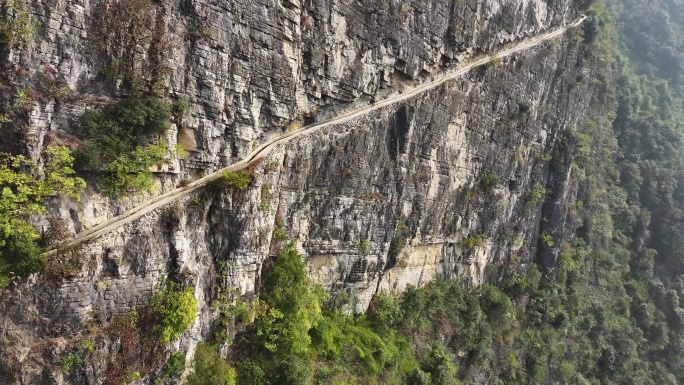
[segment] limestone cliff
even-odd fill
[[[518,253],[526,263],[535,259],[540,225],[555,231],[541,219],[541,202],[531,198],[530,190],[547,185],[551,174],[561,187],[545,210],[545,219],[563,222],[570,172],[554,166],[552,152],[565,131],[584,120],[592,92],[592,68],[584,62],[581,44],[572,33],[478,68],[442,86],[352,120],[294,139],[249,168],[254,180],[245,192],[200,190],[84,245],[88,261],[75,279],[47,286],[38,278],[3,291],[0,303],[0,383],[65,383],[56,362],[92,322],[103,324],[132,307],[144,308],[156,283],[171,273],[193,288],[200,304],[194,328],[173,344],[191,352],[198,341],[209,335],[217,312],[210,304],[220,289],[234,288],[247,297],[258,291],[262,263],[292,240],[308,259],[310,275],[333,293],[353,292],[351,307],[362,312],[378,290],[398,294],[408,285],[419,285],[438,276],[482,282],[486,267]],[[179,181],[229,165],[276,136],[415,86],[471,60],[564,25],[579,17],[571,1],[449,0],[389,1],[163,0],[156,6],[169,35],[167,90],[169,100],[188,99],[191,112],[175,124],[167,139],[189,150],[189,157],[156,174],[160,193],[174,188]],[[38,157],[45,144],[67,140],[84,109],[120,95],[118,84],[103,84],[99,59],[89,44],[96,0],[30,0],[31,14],[39,23],[27,48],[6,52],[12,85],[31,87],[48,67],[74,92],[68,98],[35,100],[26,127],[14,129],[17,140],[2,146]],[[50,203],[51,214],[67,217],[73,230],[78,233],[149,199],[143,195],[116,201],[104,197],[90,187],[81,202],[55,200]],[[105,368],[95,362],[75,379],[80,383],[102,383]],[[43,218],[35,218],[36,225],[46,226]],[[97,347],[106,353],[110,344]]]

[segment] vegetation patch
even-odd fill
[[[541,245],[548,248],[554,246],[553,236],[549,233],[547,231],[543,231],[540,235],[540,241]]]
[[[541,202],[545,199],[547,192],[545,187],[539,183],[535,183],[530,191],[527,192],[525,196],[525,212],[529,213],[536,209],[540,202]]]
[[[0,6],[0,45],[12,48],[28,43],[32,30],[32,25],[27,3],[23,0],[5,0]]]
[[[152,188],[152,175],[150,168],[167,158],[169,149],[162,137],[170,127],[171,111],[169,104],[157,98],[131,98],[115,102],[100,110],[88,110],[82,115],[79,132],[83,142],[76,152],[76,165],[80,171],[93,173],[100,176],[104,190],[110,196],[119,197],[131,192],[148,191]],[[150,145],[155,141],[161,144]]]
[[[60,368],[65,375],[71,375],[75,368],[83,364],[88,355],[94,351],[94,343],[89,340],[82,340],[79,344],[78,350],[71,352],[61,360],[59,364]]]
[[[86,184],[83,180],[74,176],[75,172],[72,167],[73,158],[69,149],[65,147],[48,147],[45,152],[45,164],[42,171],[36,164],[21,156],[0,153],[0,288],[7,286],[14,277],[25,277],[44,270],[47,264],[47,259],[39,242],[40,237],[37,231],[26,219],[30,215],[45,213],[44,201],[46,197],[62,194],[78,200]]]
[[[167,343],[176,339],[183,333],[188,330],[190,326],[195,320],[197,311],[197,301],[194,295],[194,288],[190,287],[181,288],[179,284],[169,280],[163,280],[157,287],[150,304],[155,324],[155,329],[160,337],[161,343]]]
[[[483,234],[469,234],[458,242],[459,246],[465,250],[471,250],[478,247],[482,246],[487,237]]]
[[[233,189],[237,191],[242,191],[247,189],[252,180],[249,172],[245,171],[239,171],[237,172],[229,170],[225,170],[219,178],[211,182],[209,186],[210,190],[216,193],[221,193],[229,189]]]
[[[491,193],[500,181],[500,177],[495,174],[487,174],[479,181],[478,186],[483,193]]]
[[[222,358],[218,352],[218,346],[204,342],[200,342],[195,353],[193,372],[187,378],[185,384],[188,385],[233,385],[237,384],[236,379],[237,376],[236,371],[226,360]]]

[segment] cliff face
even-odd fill
[[[408,284],[419,285],[439,276],[481,283],[487,264],[504,261],[514,253],[529,262],[536,256],[542,204],[529,191],[546,185],[552,170],[552,152],[562,133],[584,119],[592,91],[592,69],[584,65],[579,44],[570,34],[471,71],[462,77],[407,100],[293,140],[250,167],[253,182],[245,192],[202,190],[111,232],[84,246],[88,261],[77,278],[51,286],[36,280],[7,289],[2,295],[0,383],[63,383],[64,379],[55,363],[92,322],[103,324],[132,307],[144,308],[159,280],[172,272],[194,288],[200,304],[195,325],[173,345],[192,352],[197,341],[208,335],[218,312],[210,305],[220,289],[235,288],[248,297],[258,290],[262,263],[292,240],[308,259],[310,275],[333,293],[352,292],[349,307],[362,312],[377,291],[399,294]],[[174,168],[157,174],[160,191],[171,189],[180,179],[226,166],[278,135],[416,85],[464,63],[477,53],[492,54],[506,45],[564,25],[577,17],[568,1],[333,1],[328,2],[179,0],[160,2],[158,13],[169,29],[168,97],[190,101],[190,113],[169,132],[169,142],[182,144],[191,154]],[[96,1],[36,0],[29,5],[41,24],[28,48],[8,54],[13,65],[28,72],[13,80],[28,85],[49,64],[75,93],[70,99],[35,102],[23,143],[26,152],[37,158],[45,144],[69,135],[83,110],[95,101],[119,95],[117,85],[101,86],[100,64],[90,47],[89,32]],[[70,219],[74,231],[86,229],[144,201],[145,195],[114,203],[89,189],[81,203],[55,199],[50,205],[50,212]],[[561,189],[544,213],[555,222],[564,221],[569,173],[554,173]],[[101,383],[105,367],[93,363],[76,379],[81,383]],[[96,347],[106,352],[111,343]]]

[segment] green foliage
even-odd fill
[[[369,239],[363,239],[365,240],[357,241],[356,243],[356,247],[358,254],[363,255],[368,255],[369,252],[371,247],[371,243]]]
[[[553,236],[544,230],[540,235],[540,242],[542,246],[546,247],[550,247],[554,246]]]
[[[271,208],[270,204],[266,203],[260,203],[258,207],[259,211],[261,211],[265,212],[270,210]]]
[[[280,242],[285,240],[286,238],[287,240],[287,232],[284,223],[280,222],[281,223],[276,223],[276,226],[273,231],[272,238],[275,240]]]
[[[311,382],[312,373],[309,360],[303,357],[295,355],[291,355],[281,360],[279,367],[279,375],[277,381],[277,383],[285,385],[309,385]]]
[[[487,174],[480,180],[478,186],[480,190],[486,193],[491,193],[499,182],[500,182],[500,178],[498,175],[494,174]]]
[[[392,334],[384,336],[375,331],[370,323],[362,318],[354,320],[348,316],[337,314],[328,314],[313,331],[315,350],[321,356],[334,361],[344,361],[352,365],[361,363],[357,370],[367,376],[377,376],[398,360],[401,348],[401,344],[396,343]]]
[[[420,369],[421,368],[415,367],[409,374],[407,383],[414,385],[432,385],[432,379],[430,373],[427,373]]]
[[[149,141],[166,133],[170,126],[171,112],[169,104],[157,98],[129,98],[112,103],[101,110],[87,110],[81,118],[79,132],[82,137],[97,144],[101,156],[109,159],[114,158],[138,146],[148,145]]]
[[[391,327],[397,325],[403,318],[403,312],[398,302],[395,298],[382,293],[380,293],[375,296],[371,305],[371,314],[384,325]]]
[[[494,286],[485,284],[478,289],[479,299],[481,306],[490,319],[495,318],[506,318],[510,313],[513,307],[512,302],[508,295],[500,289]]]
[[[87,356],[94,351],[94,343],[89,340],[82,340],[77,351],[71,352],[60,360],[59,365],[62,372],[66,375],[71,375],[77,367],[81,366],[84,363]]]
[[[262,366],[259,362],[252,359],[248,359],[244,361],[238,362],[238,384],[244,384],[265,385],[269,383],[266,378],[266,374]]]
[[[525,211],[530,212],[536,208],[540,202],[541,202],[545,199],[547,192],[545,187],[539,183],[535,183],[530,191],[527,192],[525,198]]]
[[[65,375],[70,375],[75,367],[80,365],[83,363],[83,359],[81,358],[80,354],[75,352],[71,352],[65,357],[60,361],[60,368]]]
[[[180,125],[189,112],[191,107],[190,102],[186,99],[179,99],[174,101],[171,108],[175,121]]]
[[[101,174],[105,192],[110,196],[119,197],[131,192],[148,191],[152,188],[152,174],[149,169],[167,158],[169,149],[164,141],[157,145],[150,146],[150,143],[164,135],[170,126],[171,111],[168,103],[156,98],[130,98],[113,103],[101,110],[88,110],[82,116],[79,132],[84,141],[76,153],[76,164],[79,170]]]
[[[226,360],[222,358],[218,352],[218,347],[214,345],[204,342],[200,342],[195,353],[194,364],[194,371],[189,375],[184,383],[186,385],[236,385],[236,371]]]
[[[161,341],[167,343],[176,339],[183,333],[187,331],[196,318],[197,306],[197,301],[194,295],[194,288],[190,287],[181,288],[179,284],[169,280],[163,280],[157,287],[150,303],[155,323],[155,329],[159,335]]]
[[[313,284],[307,276],[302,259],[294,246],[290,245],[279,256],[273,267],[264,280],[260,297],[269,307],[267,314],[257,321],[257,333],[266,349],[283,356],[298,355],[306,354],[309,350],[310,344],[309,332],[322,318],[321,305],[327,298],[327,293],[319,286]]]
[[[23,0],[5,0],[0,6],[0,44],[9,47],[15,47],[29,42],[32,29],[31,19],[27,5]]]
[[[220,177],[210,182],[208,186],[210,193],[215,194],[220,194],[227,190],[243,191],[247,189],[252,180],[249,172],[245,171],[239,171],[237,172],[229,170],[225,170]]]
[[[183,372],[185,368],[185,353],[179,351],[172,353],[165,365],[163,371],[166,376],[171,378],[180,376]]]
[[[223,173],[221,177],[224,183],[229,187],[234,188],[240,191],[244,190],[248,187],[251,182],[251,175],[246,171],[234,172],[226,169]]]
[[[273,196],[270,189],[270,185],[268,184],[263,184],[261,187],[261,197],[262,201],[267,201],[271,200]]]
[[[176,144],[174,150],[175,150],[175,154],[177,158],[184,158],[188,156],[188,152],[179,144]]]
[[[45,162],[42,173],[37,165],[22,156],[14,156],[7,154],[0,154],[0,288],[7,286],[13,276],[24,277],[43,270],[47,261],[38,242],[39,236],[36,230],[25,218],[31,214],[45,214],[44,197],[62,194],[78,200],[86,184],[82,179],[74,177],[74,172],[72,168],[73,158],[68,148],[52,146],[45,150]]]
[[[149,192],[153,190],[153,176],[150,168],[166,159],[168,152],[168,147],[164,143],[159,145],[152,145],[145,148],[141,147],[137,147],[129,154],[124,154],[115,159],[111,162],[103,167],[102,172],[102,181],[104,190],[107,195],[114,197],[122,197],[132,192],[148,191]]]
[[[454,357],[449,351],[437,343],[432,349],[429,356],[422,365],[431,375],[431,379],[433,383],[441,385],[453,385],[458,384],[457,375],[457,367],[454,361]]]
[[[215,320],[214,340],[220,343],[229,342],[231,338],[230,331],[237,329],[237,323],[239,323],[244,327],[250,326],[256,318],[263,317],[266,313],[267,307],[265,303],[259,299],[245,300],[240,296],[238,290],[219,288],[216,298],[212,302],[212,310],[216,310],[218,314]],[[219,262],[219,277],[222,282],[226,282],[228,277],[227,262]]]
[[[483,234],[469,234],[460,240],[458,244],[462,248],[466,250],[470,250],[483,245],[487,237]]]
[[[42,179],[37,165],[22,156],[15,156],[0,153],[0,186],[2,190],[0,197],[0,214],[18,216],[44,213],[43,201],[45,197],[61,194],[66,195],[78,200],[81,192],[86,185],[82,179],[74,177],[74,172],[72,168],[73,158],[68,148],[56,146],[58,147],[48,147],[45,152],[45,164]]]

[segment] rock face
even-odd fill
[[[194,288],[200,304],[194,328],[174,344],[192,353],[197,341],[207,336],[217,315],[211,304],[219,288],[233,287],[248,297],[258,290],[262,263],[291,241],[309,260],[310,275],[333,293],[352,292],[349,309],[363,311],[377,291],[399,294],[407,285],[420,285],[436,277],[460,278],[476,284],[483,280],[487,264],[505,261],[514,253],[529,261],[536,257],[542,203],[531,199],[530,189],[546,185],[550,175],[562,185],[571,177],[568,171],[554,173],[553,149],[564,132],[582,121],[590,99],[592,70],[583,63],[580,43],[566,36],[488,65],[437,88],[353,120],[293,140],[250,168],[254,181],[245,192],[204,190],[126,225],[85,246],[88,261],[78,278],[53,286],[31,281],[6,290],[0,300],[0,383],[65,383],[56,363],[93,320],[104,323],[133,307],[144,308],[159,280],[172,272]],[[380,0],[311,2],[263,0],[237,1],[199,0],[161,0],[159,6],[170,31],[169,98],[190,100],[191,113],[171,131],[169,141],[181,143],[191,154],[174,172],[157,174],[161,190],[170,189],[179,178],[224,167],[276,135],[420,83],[483,52],[490,55],[506,44],[564,25],[577,17],[571,1],[429,0],[406,2]],[[116,86],[102,87],[97,58],[89,47],[90,16],[98,2],[86,0],[32,0],[29,4],[42,25],[26,50],[10,53],[10,60],[29,73],[18,80],[28,84],[48,63],[78,96],[65,101],[36,102],[31,113],[25,151],[37,158],[47,138],[71,133],[80,113],[95,100],[118,96]],[[90,190],[82,203],[55,200],[49,210],[71,219],[74,230],[90,227],[144,200],[143,196],[112,203]],[[545,209],[545,216],[561,222],[567,191],[559,191]],[[105,369],[92,365],[76,381],[89,384],[102,383]]]

